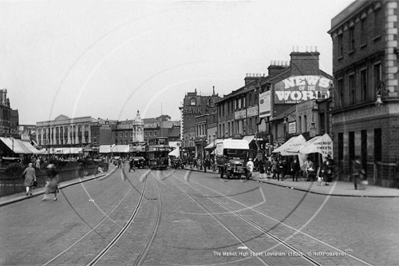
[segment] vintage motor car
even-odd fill
[[[233,176],[240,177],[242,175],[247,176],[246,173],[247,172],[246,165],[248,157],[249,149],[249,145],[246,140],[232,139],[225,139],[217,142],[215,151],[217,166],[219,170],[220,177],[223,178],[224,173],[228,179]]]

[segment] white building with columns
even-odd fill
[[[53,120],[49,121],[36,122],[36,140],[38,145],[45,147],[61,147],[67,145],[71,147],[78,147],[85,146],[91,143],[91,123],[97,120],[89,116],[83,117],[74,118],[70,118],[64,115],[60,115]]]

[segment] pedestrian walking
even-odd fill
[[[272,161],[271,165],[272,179],[276,179],[276,173],[278,177],[279,174],[278,171],[278,162],[276,158],[273,158]]]
[[[359,157],[356,157],[352,164],[352,177],[354,184],[354,189],[357,190],[358,186],[358,184],[364,177],[365,176],[365,172],[361,164],[360,159]]]
[[[299,162],[297,158],[293,158],[295,159],[291,162],[290,169],[291,174],[292,178],[292,181],[297,182],[298,182],[298,178],[300,167]]]
[[[129,173],[132,169],[135,173],[134,165],[134,161],[132,157],[129,161]]]
[[[36,168],[40,170],[41,162],[40,157],[37,157],[35,164]]]
[[[260,179],[262,179],[266,177],[265,171],[266,172],[264,159],[260,159],[258,162],[258,167],[260,175]]]
[[[47,167],[47,178],[46,183],[44,196],[42,200],[43,201],[47,200],[47,195],[50,194],[54,194],[54,201],[58,200],[57,199],[57,194],[59,190],[58,186],[59,176],[58,178],[58,173],[55,168],[55,165],[53,164],[49,164]]]
[[[34,183],[36,180],[35,170],[32,163],[29,163],[27,168],[24,171],[22,175],[24,178],[24,182],[23,184],[26,188],[26,196],[31,195],[32,195],[32,190]]]
[[[323,180],[327,186],[330,182],[332,182],[333,176],[333,162],[330,155],[327,155],[327,156],[324,162],[323,163],[322,170]]]
[[[271,169],[272,163],[270,159],[268,159],[270,158],[266,159],[265,163],[266,179],[269,177],[270,177],[271,173]]]
[[[246,163],[247,175],[247,179],[251,178],[252,177],[252,173],[254,168],[254,164],[251,158],[249,158],[247,164]]]

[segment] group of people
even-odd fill
[[[59,179],[58,175],[58,171],[55,169],[55,165],[50,163],[47,167],[47,175],[44,196],[41,201],[43,201],[47,200],[47,195],[52,194],[54,194],[54,199],[52,200],[56,201],[57,199],[57,194],[59,190],[58,185]],[[33,167],[33,163],[29,163],[27,168],[23,171],[22,176],[24,177],[24,181],[23,185],[25,186],[26,190],[26,196],[33,196],[32,191],[34,186],[37,185],[36,169]]]
[[[252,162],[252,158],[248,160],[247,169],[251,168],[257,168],[259,171],[261,179],[269,178],[273,179],[277,179],[278,181],[282,181],[286,179],[287,175],[291,177],[293,182],[298,182],[298,179],[301,172],[303,177],[308,181],[315,181],[317,173],[317,167],[310,158],[305,159],[301,167],[299,160],[297,156],[284,157],[280,156],[270,156],[263,159],[255,158]],[[325,159],[319,173],[320,177],[324,180],[325,184],[332,182],[332,178],[333,166],[334,163],[329,154]]]

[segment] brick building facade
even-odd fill
[[[366,171],[369,183],[384,186],[399,187],[398,167],[399,157],[399,106],[398,73],[398,19],[399,11],[397,1],[373,1],[357,0],[332,19],[329,33],[332,37],[333,47],[333,66],[334,82],[332,118],[334,141],[335,145],[334,149],[335,157],[342,171],[341,178],[350,179],[352,160],[359,156]]]

